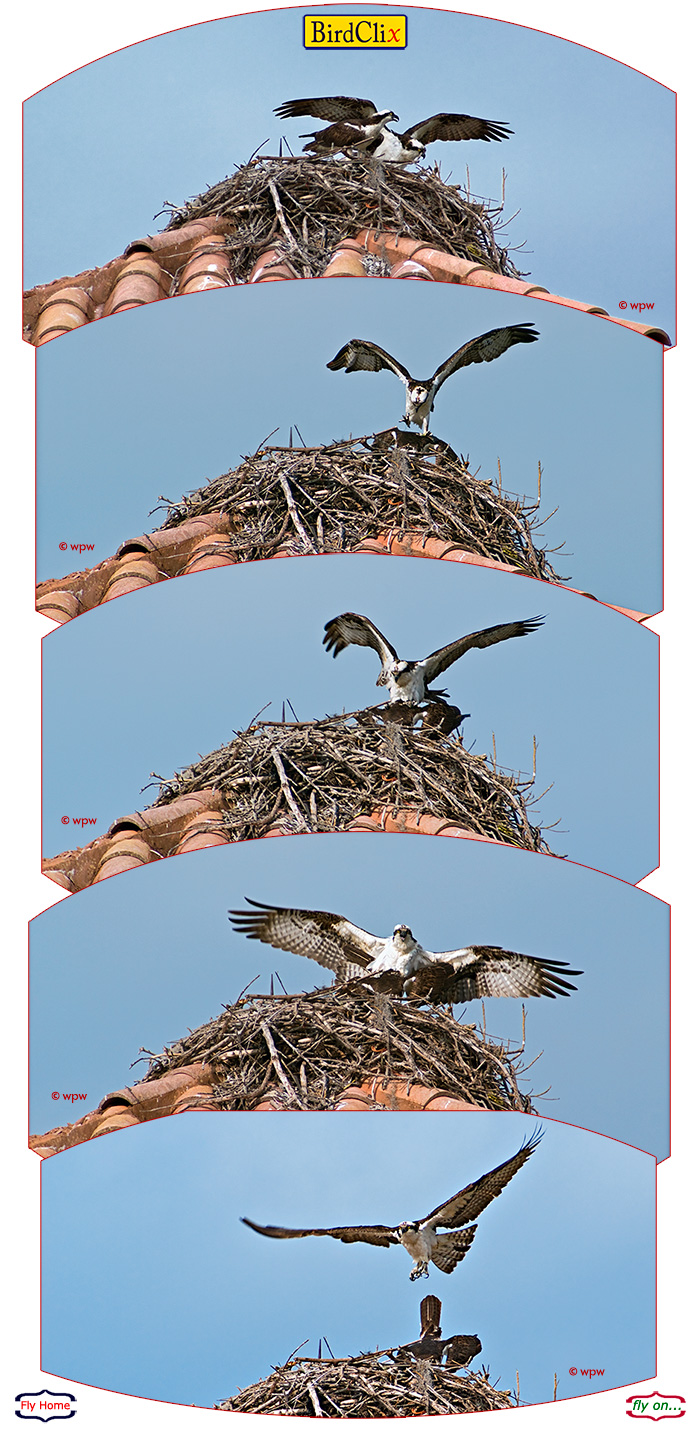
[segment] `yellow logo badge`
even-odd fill
[[[407,45],[407,17],[403,15],[350,16],[334,15],[321,18],[305,14],[303,18],[304,28],[304,47],[330,49],[352,48],[363,49],[405,49]]]

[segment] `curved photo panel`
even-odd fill
[[[187,1110],[409,1110],[510,1109],[548,1115],[637,1145],[663,1160],[668,1154],[668,907],[634,887],[578,866],[480,842],[337,835],[261,842],[204,851],[184,863],[162,862],[59,903],[33,921],[31,941],[31,1147],[44,1158],[106,1133]],[[650,1002],[653,1039],[646,1043],[644,1014]],[[381,939],[365,950],[365,935]]]
[[[138,588],[214,567],[296,553],[387,552],[489,566],[580,590],[640,618],[662,607],[662,351],[658,344],[595,318],[544,305],[537,311],[515,296],[412,284],[358,286],[339,281],[242,292],[180,306],[157,305],[74,335],[69,344],[48,347],[38,354],[38,610],[59,623]],[[423,402],[410,375],[433,381]],[[350,347],[357,334],[369,346]]]
[[[329,23],[324,8],[278,10],[219,20],[164,34],[86,65],[27,100],[26,113],[26,265],[25,336],[38,344],[126,308],[214,287],[332,274],[405,276],[496,287],[605,313],[669,336],[674,321],[674,94],[663,85],[608,57],[549,34],[475,16],[420,9],[378,11],[373,34],[366,39],[362,9],[349,6],[346,28],[321,40]],[[381,35],[385,25],[399,33],[396,41]]]
[[[44,642],[44,871],[71,892],[125,869],[206,844],[293,833],[398,830],[476,838],[572,859],[636,883],[657,863],[657,637],[637,624],[602,606],[550,586],[541,608],[539,584],[489,570],[396,560],[386,563],[366,557],[248,564],[202,575],[195,583],[172,583],[134,594],[51,634]]]
[[[637,1149],[552,1121],[516,1114],[479,1114],[343,1121],[282,1115],[267,1121],[236,1114],[163,1121],[71,1150],[43,1167],[43,1368],[51,1375],[142,1397],[202,1407],[315,1416],[398,1416],[486,1409],[560,1400],[651,1378],[655,1367],[655,1161]],[[423,1350],[424,1313],[432,1315],[427,1336],[453,1343],[450,1349]],[[199,1315],[186,1319],[186,1357],[182,1357],[182,1297]],[[157,1315],[141,1327],[143,1289]],[[326,1235],[342,1229],[351,1243]],[[283,1238],[288,1230],[316,1237]]]

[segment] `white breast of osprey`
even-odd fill
[[[406,418],[409,423],[420,424],[427,418],[433,408],[433,396],[425,386],[420,384],[415,384],[407,388],[406,411]]]
[[[406,978],[430,963],[430,957],[411,935],[405,936],[395,933],[385,944],[383,950],[371,963],[368,969],[369,974],[395,970]]]
[[[405,663],[399,663],[386,675],[385,682],[388,688],[390,702],[405,702],[410,705],[419,705],[425,700],[426,692],[426,686],[423,668],[419,664],[412,666]]]
[[[432,1255],[434,1245],[437,1237],[432,1230],[426,1228],[416,1231],[405,1228],[400,1228],[399,1233],[400,1242],[415,1261],[429,1261]]]

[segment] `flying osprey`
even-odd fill
[[[436,393],[447,378],[460,369],[474,363],[489,362],[498,358],[511,347],[520,343],[531,343],[537,341],[539,334],[532,323],[527,322],[489,331],[465,343],[446,360],[429,379],[414,379],[406,369],[386,351],[369,340],[353,339],[346,343],[326,366],[334,372],[345,367],[347,374],[356,371],[376,372],[389,368],[406,386],[406,410],[403,421],[408,425],[421,426],[422,433],[427,434],[429,427],[429,416],[433,408]]]
[[[501,624],[464,636],[435,651],[423,659],[407,661],[399,658],[396,651],[370,619],[360,614],[348,612],[331,619],[326,625],[323,645],[335,657],[349,645],[369,646],[378,653],[382,666],[376,685],[388,687],[388,704],[401,703],[416,707],[425,702],[438,701],[448,695],[445,691],[429,690],[431,682],[470,649],[488,647],[501,641],[530,634],[542,625],[543,617]]]
[[[446,1356],[446,1364],[451,1367],[462,1368],[469,1366],[473,1357],[477,1356],[482,1350],[482,1343],[476,1335],[455,1335],[443,1340],[440,1324],[442,1301],[434,1295],[428,1295],[421,1302],[420,1309],[421,1331],[419,1339],[407,1345],[400,1346],[399,1353],[411,1353],[416,1358],[442,1363],[444,1352]]]
[[[497,947],[477,945],[444,952],[430,952],[421,947],[406,924],[396,925],[391,937],[377,937],[340,916],[329,912],[279,907],[246,899],[255,910],[229,911],[229,919],[238,933],[286,951],[307,957],[335,972],[341,982],[394,973],[396,980],[380,982],[380,988],[392,985],[407,995],[440,1003],[456,1004],[488,996],[521,998],[566,995],[577,988],[562,976],[582,974],[568,967],[568,963],[529,956]]]
[[[500,142],[510,137],[513,132],[506,124],[490,121],[464,114],[440,113],[413,125],[403,133],[397,133],[385,128],[363,147],[366,153],[377,162],[404,165],[418,161],[423,157],[427,145],[435,141],[459,141],[476,140]]]
[[[428,1265],[432,1261],[443,1273],[450,1274],[465,1256],[473,1241],[477,1225],[471,1224],[501,1191],[526,1161],[540,1142],[543,1133],[538,1129],[512,1158],[464,1188],[420,1220],[405,1221],[394,1227],[381,1225],[326,1228],[290,1229],[274,1226],[261,1226],[246,1218],[240,1221],[257,1232],[270,1238],[287,1239],[326,1235],[346,1243],[358,1242],[384,1247],[401,1244],[415,1261],[409,1277],[412,1281],[429,1274]],[[437,1233],[438,1228],[453,1231],[443,1234]]]
[[[364,150],[372,143],[378,143],[387,122],[400,118],[391,110],[380,110],[369,100],[340,96],[303,99],[285,102],[273,112],[282,119],[294,118],[306,115],[333,121],[327,128],[299,136],[312,140],[304,148],[304,152],[313,152],[319,155],[332,154],[352,149]]]

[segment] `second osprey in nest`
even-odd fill
[[[419,1339],[398,1349],[400,1353],[409,1353],[416,1358],[442,1363],[444,1353],[446,1365],[457,1368],[468,1367],[472,1359],[482,1351],[482,1344],[477,1335],[455,1335],[443,1340],[440,1323],[442,1303],[440,1299],[433,1295],[428,1295],[421,1301],[420,1310],[421,1331]]]
[[[469,650],[488,647],[502,641],[530,634],[542,626],[542,617],[501,624],[461,637],[420,660],[401,660],[395,649],[370,619],[358,613],[346,612],[332,619],[325,626],[324,646],[335,657],[349,645],[369,646],[378,653],[382,666],[376,685],[388,687],[388,704],[401,703],[416,707],[425,702],[437,702],[446,697],[447,692],[429,690],[430,683]]]
[[[377,988],[435,1003],[455,1004],[488,996],[525,998],[566,996],[577,988],[561,976],[582,974],[568,967],[568,963],[525,955],[498,947],[476,945],[443,952],[429,952],[419,944],[406,924],[397,925],[390,937],[377,937],[337,914],[321,911],[278,907],[246,899],[254,911],[229,911],[229,917],[237,932],[280,949],[310,958],[335,972],[341,982],[378,976]]]
[[[460,369],[474,363],[489,362],[499,357],[515,344],[536,342],[540,335],[531,322],[493,329],[470,340],[453,353],[429,379],[416,379],[389,353],[371,341],[360,339],[349,340],[326,366],[333,372],[345,368],[346,372],[363,371],[377,372],[388,368],[404,383],[406,390],[406,409],[404,420],[408,425],[421,426],[422,433],[427,434],[436,393],[447,378]]]
[[[303,150],[321,156],[355,151],[381,163],[405,165],[422,159],[428,144],[437,141],[459,141],[478,140],[488,142],[506,140],[513,133],[506,123],[490,121],[466,114],[442,112],[416,123],[403,133],[396,133],[385,128],[391,120],[397,121],[399,116],[391,110],[380,110],[369,100],[345,96],[307,98],[285,102],[273,112],[282,119],[298,118],[305,115],[331,121],[327,128],[299,136],[310,140]]]

